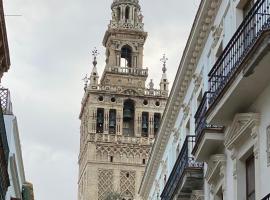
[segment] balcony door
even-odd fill
[[[246,186],[247,200],[255,200],[255,162],[253,154],[252,156],[247,159],[246,162]]]

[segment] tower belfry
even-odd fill
[[[79,179],[79,185],[78,200],[104,200],[113,193],[117,193],[121,195],[121,200],[134,200],[139,199],[138,192],[140,184],[150,152],[151,146],[156,135],[168,95],[168,83],[166,75],[166,71],[163,70],[162,80],[160,84],[160,89],[154,89],[153,79],[149,83],[149,87],[147,87],[148,70],[143,64],[143,50],[147,35],[144,29],[143,18],[138,0],[114,0],[111,7],[112,11],[112,18],[104,37],[103,44],[106,49],[106,65],[100,79],[98,74],[97,51],[92,51],[93,59],[93,65],[89,79],[89,83],[86,81],[85,93],[82,102],[82,106],[80,116],[81,121],[80,134]]]

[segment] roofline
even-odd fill
[[[177,72],[173,85],[162,119],[160,129],[159,129],[157,138],[152,149],[150,158],[147,164],[144,176],[140,186],[139,192],[141,196],[145,199],[149,194],[151,192],[146,190],[154,181],[155,176],[157,172],[158,166],[163,156],[165,149],[167,143],[170,135],[171,130],[174,128],[174,124],[179,111],[180,106],[186,93],[188,88],[184,86],[183,82],[188,75],[189,59],[193,57],[193,49],[197,45],[191,45],[194,41],[195,36],[202,32],[210,32],[210,26],[213,22],[213,18],[216,14],[217,8],[219,7],[221,0],[202,0],[199,7],[197,12],[187,41]],[[203,14],[209,15],[208,7],[212,8],[216,12],[211,17],[211,21],[209,22],[207,27],[205,27],[204,20],[209,19]],[[205,34],[203,41],[201,45],[202,50],[206,40],[207,34]],[[193,71],[196,66],[195,62],[190,70]],[[216,8],[211,4],[217,3]],[[200,57],[201,53],[196,56]]]

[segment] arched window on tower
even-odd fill
[[[123,67],[131,67],[132,65],[131,66],[132,60],[132,50],[130,46],[126,45],[122,47],[121,52],[121,61],[120,66]]]
[[[125,20],[127,21],[129,19],[130,13],[130,7],[128,5],[125,10]]]
[[[121,17],[121,8],[119,6],[117,9],[117,21],[120,21]]]
[[[115,134],[116,132],[116,110],[114,109],[110,109],[109,112],[109,134]]]
[[[130,99],[124,101],[123,114],[123,135],[126,136],[130,136],[130,137],[134,136],[134,118],[135,108],[134,101]]]

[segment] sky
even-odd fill
[[[83,93],[83,77],[91,72],[92,64],[91,50],[96,46],[100,53],[97,66],[100,76],[105,65],[105,49],[102,45],[102,40],[111,16],[110,6],[113,0],[4,0],[4,6],[11,61],[11,67],[2,80],[2,85],[10,89],[12,97],[13,111],[17,117],[22,147],[26,179],[34,184],[35,200],[77,200],[78,163],[79,145],[79,115]],[[157,88],[161,78],[162,70],[161,56],[164,52],[169,59],[167,64],[169,81],[172,85],[198,6],[200,0],[140,0],[144,17],[145,29],[148,33],[148,38],[145,45],[144,56],[144,66],[149,68],[149,79],[153,78]],[[8,16],[10,15],[22,15],[20,16]]]

